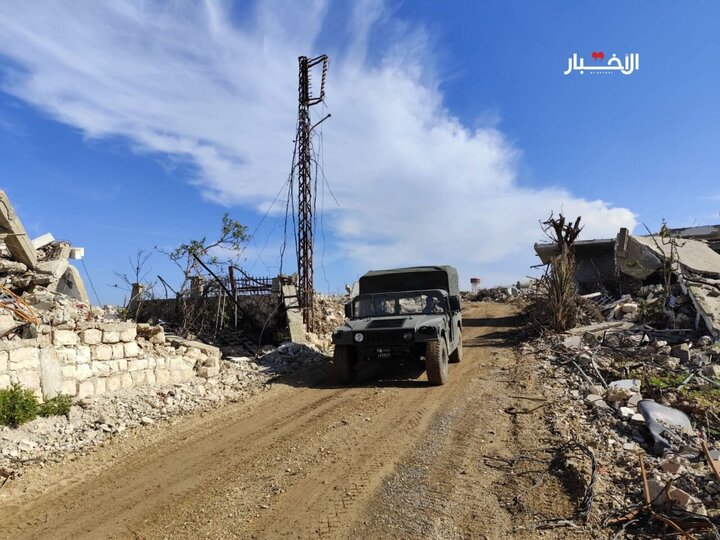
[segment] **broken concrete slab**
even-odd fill
[[[30,240],[22,223],[18,217],[9,199],[3,190],[0,190],[0,231],[7,233],[5,243],[13,259],[24,264],[30,269],[34,269],[37,264],[37,256],[36,251]]]
[[[54,242],[55,242],[55,237],[50,233],[46,233],[32,240],[33,245],[36,250],[46,246]]]
[[[297,291],[295,285],[284,285],[282,288],[282,294],[287,316],[287,320],[290,334],[290,338],[292,342],[306,345],[309,344],[303,319],[297,296]]]
[[[67,269],[58,281],[54,288],[56,292],[64,294],[74,299],[85,303],[90,304],[90,299],[82,279],[77,268],[72,265],[68,265]]]
[[[697,240],[681,239],[676,240],[672,246],[667,240],[657,237],[631,237],[636,241],[650,251],[657,257],[666,260],[671,259],[671,249],[676,252],[674,256],[678,261],[681,266],[688,270],[705,275],[715,275],[720,276],[720,255],[714,251],[705,243]]]
[[[60,279],[64,275],[68,268],[69,264],[66,258],[59,258],[61,259],[56,259],[37,263],[36,270],[40,273],[52,276],[55,279]]]

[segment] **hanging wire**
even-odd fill
[[[87,269],[84,259],[80,259],[84,270],[92,289],[99,306],[103,305],[99,298],[99,297],[93,282]]]

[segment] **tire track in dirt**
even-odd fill
[[[277,385],[248,402],[224,406],[208,414],[188,417],[178,424],[137,433],[88,455],[26,474],[11,486],[8,504],[0,508],[1,538],[24,538],[400,538],[502,538],[497,531],[512,532],[511,517],[492,490],[502,474],[480,466],[482,452],[509,453],[513,427],[503,408],[517,403],[505,395],[514,352],[484,337],[502,340],[514,310],[508,306],[479,303],[466,312],[465,361],[451,365],[449,383],[442,387],[428,387],[423,374],[351,388],[333,388],[321,379],[304,386],[298,379]]]

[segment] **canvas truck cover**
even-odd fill
[[[448,291],[450,296],[459,296],[458,274],[456,269],[451,266],[424,266],[383,270],[375,270],[367,272],[359,279],[359,294],[367,294],[412,290],[441,289]]]

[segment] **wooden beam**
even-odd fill
[[[30,269],[34,269],[37,264],[37,260],[36,251],[13,207],[4,191],[0,189],[0,228],[4,229],[8,234],[5,239],[5,243],[13,259],[24,264]]]

